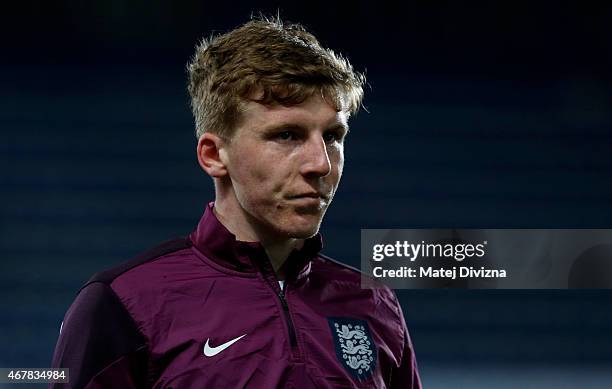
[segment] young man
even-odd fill
[[[168,242],[117,268],[95,275],[82,289],[66,315],[52,366],[70,368],[70,388],[326,388],[369,387],[376,388],[421,388],[414,353],[398,300],[389,288],[361,289],[359,272],[319,253],[322,246],[319,226],[339,184],[343,168],[343,141],[348,130],[347,119],[360,107],[364,77],[354,71],[348,61],[319,45],[316,39],[299,25],[283,25],[280,21],[254,20],[228,33],[202,42],[189,66],[189,85],[198,138],[197,155],[201,168],[215,180],[215,202],[209,204],[197,228],[187,238]]]

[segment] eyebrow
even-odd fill
[[[279,124],[266,127],[263,127],[260,131],[265,133],[269,132],[273,132],[293,129],[298,130],[302,130],[302,131],[306,130],[304,126],[298,124],[290,123],[283,123]],[[325,131],[334,130],[344,130],[345,134],[349,132],[349,128],[348,124],[339,123],[335,123],[330,127],[325,129]]]

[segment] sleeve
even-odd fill
[[[422,387],[413,346],[411,340],[400,304],[396,297],[394,296],[399,312],[400,322],[403,329],[403,350],[400,364],[392,369],[390,389],[422,389]]]
[[[128,389],[147,388],[149,357],[146,339],[138,329],[133,319],[109,285],[102,282],[92,282],[82,289],[64,317],[53,357],[52,368],[69,368],[69,384],[51,384],[50,389],[80,389],[123,388]]]

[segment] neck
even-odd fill
[[[279,280],[284,280],[285,276],[283,266],[291,252],[296,249],[300,249],[303,246],[304,240],[295,238],[279,238],[278,235],[264,229],[255,225],[255,223],[250,221],[236,201],[228,201],[217,194],[213,211],[218,219],[239,241],[254,242],[260,242],[264,248],[275,272]]]

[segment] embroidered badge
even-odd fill
[[[347,371],[359,380],[365,380],[372,374],[376,366],[376,348],[371,336],[367,322],[362,320],[347,318],[328,318],[329,323],[335,345],[337,358]]]

